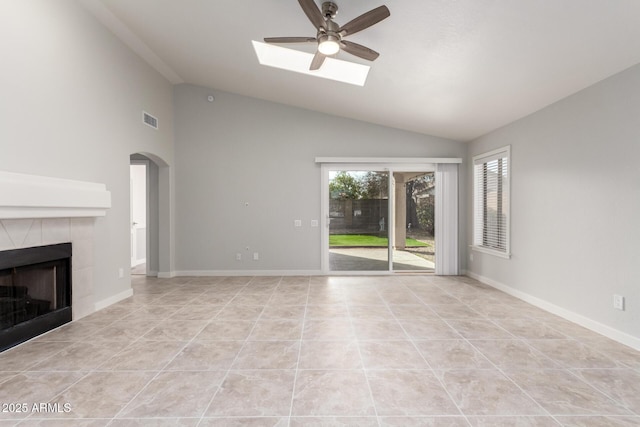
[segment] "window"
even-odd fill
[[[510,216],[509,212],[510,198],[509,184],[510,178],[510,146],[473,157],[474,171],[474,234],[473,249],[508,258],[510,254],[509,227]]]

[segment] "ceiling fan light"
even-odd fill
[[[318,47],[318,51],[323,54],[329,56],[333,55],[339,52],[340,48],[340,47],[339,43],[335,40],[327,39],[329,40],[324,40],[319,43]]]

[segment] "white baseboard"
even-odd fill
[[[640,338],[631,335],[561,307],[513,288],[489,278],[467,271],[466,275],[494,288],[506,293],[544,310],[602,335],[623,344],[640,351]]]
[[[95,311],[98,311],[123,300],[132,296],[133,292],[132,288],[127,290],[115,295],[98,302],[94,304]]]
[[[233,276],[305,276],[322,275],[323,273],[319,270],[184,270],[174,272],[174,277],[194,276],[201,277]]]

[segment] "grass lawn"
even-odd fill
[[[332,247],[348,246],[381,247],[388,247],[388,238],[369,235],[357,235],[335,234],[329,236],[329,245]],[[406,238],[406,247],[424,247],[429,246],[428,244],[411,238]]]

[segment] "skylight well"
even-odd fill
[[[369,66],[340,60],[328,57],[320,69],[312,71],[308,69],[314,55],[309,53],[299,51],[257,41],[252,41],[253,46],[259,61],[263,65],[282,69],[359,86],[364,86],[370,69]]]

